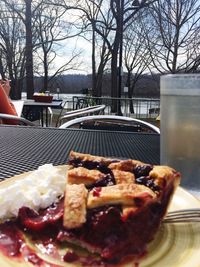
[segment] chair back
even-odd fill
[[[104,105],[98,105],[94,106],[90,106],[85,108],[74,110],[67,112],[62,116],[61,116],[59,120],[60,124],[62,124],[64,120],[65,121],[71,120],[77,117],[83,117],[87,115],[94,115],[101,114],[103,113],[106,106]]]
[[[22,100],[12,100],[12,102],[11,102],[15,108],[17,115],[6,114],[4,113],[0,113],[0,123],[14,125],[22,125],[35,126],[35,124],[28,120],[22,117],[21,116],[23,109],[24,105],[24,101]]]
[[[24,101],[22,100],[12,100],[12,103],[14,106],[18,116],[20,117],[21,116],[24,104]]]
[[[149,123],[148,122],[133,118],[120,116],[110,115],[95,115],[91,116],[88,116],[74,119],[67,122],[61,125],[59,128],[82,128],[86,129],[103,130],[125,131],[138,132],[155,133],[160,134],[160,129],[154,125]]]

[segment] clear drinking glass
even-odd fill
[[[200,187],[200,74],[172,74],[170,75],[165,75],[161,77],[161,164],[168,165],[175,168],[176,170],[181,172],[182,176],[182,180],[181,185],[189,187],[194,190]]]

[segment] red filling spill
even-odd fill
[[[100,193],[102,189],[101,187],[97,187],[93,189],[93,196],[96,197],[100,197]]]
[[[63,199],[48,208],[36,212],[26,207],[22,207],[19,211],[19,215],[17,220],[0,224],[0,249],[6,256],[20,259],[24,259],[29,262],[38,267],[42,266],[46,262],[38,256],[26,243],[23,236],[23,231],[28,232],[31,236],[32,240],[39,242],[46,248],[46,254],[67,262],[74,262],[78,260],[84,266],[95,266],[90,264],[91,260],[98,267],[96,259],[90,257],[86,258],[80,257],[73,252],[68,251],[62,259],[56,249],[59,243],[65,241],[78,240],[91,247],[97,249],[101,252],[101,259],[99,265],[105,266],[109,263],[116,263],[128,255],[142,255],[146,249],[146,245],[153,237],[159,226],[160,220],[168,202],[169,196],[173,188],[165,191],[162,197],[162,204],[154,203],[140,207],[142,204],[140,199],[135,201],[139,203],[137,209],[125,218],[122,217],[122,206],[107,206],[87,211],[87,222],[81,227],[77,229],[64,229],[62,225],[63,207]],[[97,187],[94,191],[97,195],[101,192]],[[48,262],[48,266],[56,266],[49,264]]]
[[[16,257],[16,256],[20,255],[20,251],[21,247],[24,243],[23,235],[22,234],[17,227],[15,223],[11,222],[6,222],[2,224],[0,224],[0,246],[1,252],[2,250],[4,254],[9,257],[12,256]]]
[[[19,209],[18,217],[22,225],[26,227],[30,230],[36,231],[40,231],[44,229],[50,225],[54,225],[56,223],[63,217],[63,210],[64,212],[63,203],[63,198],[61,201],[52,205],[46,209],[42,210],[39,211],[41,212],[37,212],[27,207],[23,207]]]
[[[16,221],[11,221],[0,224],[0,249],[3,253],[4,255],[8,257],[12,257],[18,260],[23,260],[27,261],[38,267],[40,267],[44,266],[44,263],[48,263],[48,267],[56,267],[56,265],[53,265],[47,262],[42,259],[35,253],[33,249],[32,249],[27,245],[22,232],[19,227],[19,226]]]

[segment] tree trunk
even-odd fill
[[[0,48],[0,71],[1,79],[5,79],[5,75],[4,66],[2,59],[2,54],[3,54]]]
[[[132,98],[131,82],[131,70],[127,68],[127,74],[126,87],[128,87],[128,98],[130,99],[129,103],[130,109],[130,113],[134,114],[134,110]]]
[[[120,37],[118,32],[116,32],[114,44],[112,51],[111,68],[111,97],[112,97],[116,98],[118,95],[118,57],[119,45]],[[118,109],[117,110],[118,105],[118,101],[113,99],[111,107],[111,111],[112,113],[116,113]]]
[[[96,65],[95,50],[95,25],[93,25],[92,28],[92,95],[95,96],[93,97],[98,96],[98,92],[96,86]]]
[[[47,53],[44,52],[44,57],[43,61],[45,62],[43,62],[44,66],[44,74],[43,85],[42,92],[48,91],[48,66]]]
[[[136,81],[134,79],[132,83],[130,86],[130,91],[129,89],[130,93],[130,97],[132,98],[133,96],[133,92],[136,85]],[[134,111],[134,107],[132,99],[131,102],[132,104],[130,106],[130,113],[134,113],[132,114],[136,113]]]
[[[96,85],[97,97],[101,97],[102,95],[102,87],[103,75],[103,71],[105,66],[106,65],[101,62],[99,66],[98,71],[96,78]]]
[[[21,83],[20,79],[15,80],[17,79],[15,79],[13,85],[13,86],[15,89],[15,93],[16,99],[21,99]]]
[[[27,98],[30,99],[31,99],[34,93],[33,71],[33,55],[32,36],[32,17],[31,6],[32,0],[27,0],[25,1],[26,5],[25,21],[26,31],[26,53],[25,51],[26,59],[26,84]]]
[[[8,69],[9,79],[11,80],[10,85],[11,86],[10,95],[11,99],[18,100],[16,99],[20,99],[17,93],[16,80],[16,79],[13,72],[13,68],[12,59],[13,59],[11,49],[8,50],[6,61],[7,59],[7,65]]]

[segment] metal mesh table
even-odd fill
[[[147,134],[124,132],[118,132],[70,129],[47,128],[6,126],[0,125],[0,179],[2,179],[27,171],[36,169],[39,165],[47,163],[52,163],[55,165],[66,164],[69,152],[73,150],[78,152],[89,153],[96,155],[126,158],[134,158],[148,163],[159,164],[159,154],[160,148],[159,135],[155,134]]]

